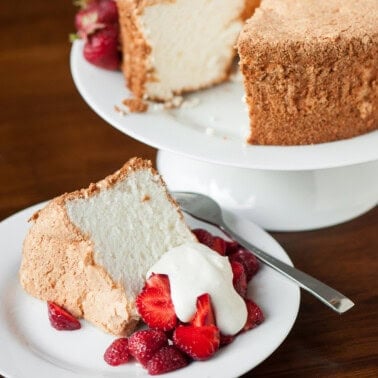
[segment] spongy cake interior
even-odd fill
[[[73,199],[66,202],[67,213],[72,223],[88,236],[94,245],[94,258],[97,263],[102,265],[116,282],[121,283],[130,299],[135,298],[144,282],[146,272],[159,258],[167,250],[189,240],[195,240],[194,236],[189,232],[175,206],[168,197],[159,177],[152,174],[151,170],[138,170],[130,173],[123,180],[119,181],[106,190],[101,190],[95,194],[84,198]]]
[[[170,98],[173,93],[207,86],[226,79],[232,58],[235,54],[234,45],[238,34],[242,27],[241,15],[245,6],[245,0],[177,0],[173,1],[157,1],[145,7],[140,19],[143,26],[143,33],[152,50],[149,61],[150,67],[154,69],[154,80],[147,82],[147,90],[151,98]]]

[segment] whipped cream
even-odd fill
[[[169,277],[172,301],[174,306],[177,317],[183,322],[187,322],[191,320],[196,311],[196,303],[197,297],[205,293],[210,294],[215,316],[217,326],[224,335],[233,335],[240,331],[245,324],[247,319],[247,310],[246,305],[243,299],[236,291],[233,286],[233,274],[231,266],[227,257],[223,257],[206,246],[196,242],[188,242],[180,246],[173,248],[164,254],[157,263],[152,266],[147,274],[147,279],[152,273],[159,274],[165,274]]]

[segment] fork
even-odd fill
[[[229,237],[234,240],[247,249],[253,252],[256,257],[264,263],[293,281],[299,285],[303,289],[307,291],[335,311],[341,314],[351,309],[354,305],[352,301],[341,293],[307,274],[279,260],[247,241],[235,232],[225,223],[220,206],[211,198],[205,195],[199,193],[175,191],[171,193],[178,203],[183,211],[189,214],[195,218],[217,227]]]

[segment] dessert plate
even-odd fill
[[[82,320],[82,329],[72,332],[57,331],[50,326],[47,315],[47,307],[45,303],[33,298],[24,292],[18,282],[18,271],[21,257],[22,243],[28,227],[27,219],[38,209],[44,205],[39,203],[16,214],[0,223],[0,345],[2,346],[0,356],[0,373],[10,378],[15,377],[20,378],[34,376],[41,378],[91,377],[95,376],[110,377],[149,377],[146,371],[139,365],[133,362],[117,367],[110,367],[103,360],[102,356],[107,346],[114,340],[114,336],[106,334]],[[248,289],[249,296],[259,304],[265,313],[266,320],[258,327],[237,337],[233,343],[223,348],[211,360],[192,363],[186,368],[169,373],[169,377],[189,378],[194,377],[220,377],[225,378],[239,376],[252,369],[274,352],[287,336],[294,323],[298,312],[300,300],[300,292],[297,286],[269,268],[263,266],[251,282]],[[283,261],[291,264],[289,257],[278,243],[259,227],[230,213],[227,220],[239,234]],[[215,229],[189,218],[188,223],[193,227],[204,227],[215,233]]]
[[[123,99],[131,96],[126,89],[122,73],[104,70],[91,65],[84,59],[82,53],[83,41],[75,41],[71,53],[71,69],[74,81],[83,98],[103,119],[122,132],[140,141],[159,149],[180,154],[190,158],[229,166],[270,170],[305,170],[338,167],[378,160],[378,131],[342,141],[305,146],[253,146],[245,144],[245,136],[248,131],[249,120],[245,105],[242,101],[244,94],[241,80],[235,80],[185,97],[183,105],[179,109],[163,110],[161,106],[151,105],[147,113],[123,115],[114,108],[126,109],[122,104]]]

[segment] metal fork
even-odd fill
[[[205,195],[197,193],[187,192],[176,192],[171,193],[181,207],[183,211],[200,220],[204,221],[217,227],[227,235],[247,249],[252,251],[257,258],[267,265],[295,282],[302,288],[310,293],[332,309],[340,314],[344,313],[355,305],[352,301],[341,293],[332,288],[309,275],[280,261],[249,242],[233,231],[225,222],[222,215],[222,211],[217,202]]]

